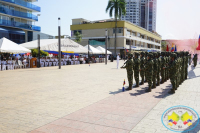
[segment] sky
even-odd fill
[[[58,35],[58,17],[62,18],[61,19],[61,35],[71,35],[70,26],[72,23],[72,19],[77,18],[82,18],[93,21],[93,20],[110,19],[109,14],[105,12],[106,7],[109,0],[39,0],[33,3],[41,7],[41,13],[33,13],[36,14],[40,14],[38,23],[37,21],[34,25],[41,26],[41,32],[44,33],[56,36]],[[157,0],[157,21],[156,29],[157,33],[161,35],[163,39],[197,39],[200,34],[200,19],[199,15],[200,11],[199,7],[200,3],[200,0]]]

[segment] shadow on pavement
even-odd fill
[[[114,91],[109,93],[110,94],[117,94],[123,92],[122,89],[118,89],[118,91]],[[126,86],[125,89],[127,88]]]
[[[192,125],[192,127],[189,127],[182,132],[188,133],[184,131],[186,131],[190,129],[191,129],[193,130],[187,131],[190,133],[196,133],[200,131],[200,123],[198,123],[200,121],[200,118],[196,120]],[[199,124],[193,129],[192,129],[197,123]]]
[[[191,69],[188,73],[188,75],[189,79],[196,78],[197,77],[194,72],[194,69],[196,68],[192,67],[191,68]]]
[[[128,93],[132,96],[136,96],[141,95],[146,93],[148,93],[144,91],[149,88],[147,87],[144,88],[146,89],[138,90],[137,89],[137,93]]]
[[[156,92],[160,94],[157,96],[153,96],[156,98],[163,98],[170,95],[168,93],[172,87],[172,85],[168,85],[167,87],[166,85],[166,89],[165,87],[162,92]]]

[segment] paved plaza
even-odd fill
[[[122,92],[123,79],[126,79],[126,86],[128,86],[126,71],[125,69],[116,69],[116,60],[113,63],[109,62],[107,66],[103,63],[92,64],[63,66],[61,70],[56,67],[29,69],[24,69],[9,71],[0,71],[0,91],[0,133],[76,133],[160,133],[171,132],[162,125],[161,118],[164,111],[170,107],[177,105],[183,105],[188,106],[194,109],[200,114],[200,86],[200,64],[195,69],[189,66],[189,74],[188,78],[178,89],[174,95],[168,95],[168,91],[172,87],[169,80],[165,83],[154,89],[149,94],[144,91],[149,87],[147,83],[130,91]],[[200,132],[200,124],[192,131],[195,133]],[[124,61],[120,61],[120,65],[123,65]]]

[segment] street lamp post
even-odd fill
[[[58,18],[58,36],[59,50],[59,55],[58,53],[59,57],[59,69],[61,69],[61,43],[60,45],[61,41],[60,38],[61,40],[61,38],[60,34],[61,36],[60,31],[61,30],[60,23],[60,18]]]
[[[130,50],[129,50],[131,54],[131,35],[130,37]]]
[[[89,38],[88,41],[88,63],[90,64],[89,51]]]
[[[39,69],[40,67],[40,34],[38,34],[38,65],[37,65]]]
[[[106,28],[106,34],[105,32],[106,36],[105,40],[106,38],[105,43],[105,65],[107,65],[107,37],[108,37],[107,33],[107,29]]]

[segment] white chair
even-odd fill
[[[40,67],[44,67],[44,62],[40,62]]]
[[[49,66],[52,66],[52,62],[49,62]]]
[[[49,62],[45,62],[45,67],[48,67]]]
[[[13,69],[12,65],[12,61],[10,60],[8,60],[6,66],[8,71],[9,70],[13,70],[12,67]]]
[[[19,68],[25,68],[25,67],[20,60],[18,60],[18,64]]]
[[[12,65],[13,69],[17,69],[18,67],[18,65],[15,60],[11,61],[13,62],[13,67]]]
[[[56,66],[56,62],[53,62],[53,66]]]
[[[2,70],[1,68],[2,71],[6,70],[6,61],[2,61]]]
[[[67,61],[65,61],[64,60],[63,65],[67,65]]]

